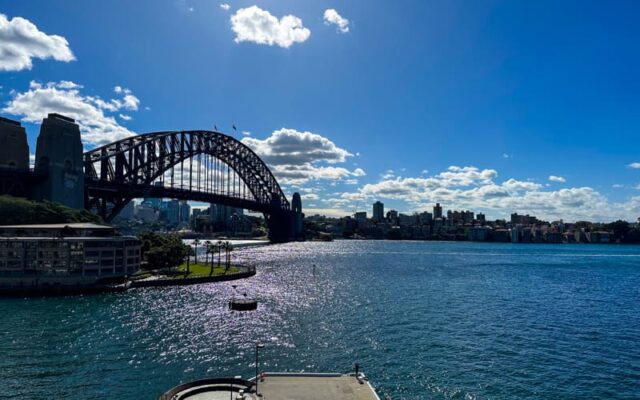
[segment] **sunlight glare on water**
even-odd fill
[[[237,261],[257,265],[259,274],[248,280],[180,287],[136,289],[120,294],[55,298],[0,299],[0,389],[8,398],[127,399],[152,399],[178,383],[212,376],[253,375],[256,341],[267,344],[261,351],[261,368],[274,371],[347,371],[358,361],[382,395],[387,393],[392,399],[637,398],[640,386],[640,246],[528,245],[422,242],[338,241],[329,243],[298,243],[241,249],[233,253]],[[227,311],[227,300],[244,292],[260,301],[258,312],[242,313]]]

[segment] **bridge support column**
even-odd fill
[[[47,173],[47,177],[37,188],[37,200],[48,200],[60,203],[69,207],[79,209],[84,207],[84,189],[83,148],[79,128],[73,119],[53,113],[43,120],[37,142],[35,172]]]
[[[281,243],[300,240],[304,239],[302,231],[297,226],[301,226],[302,214],[291,211],[281,211],[268,216],[267,219],[267,224],[269,231],[269,241],[276,243]]]

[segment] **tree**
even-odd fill
[[[231,253],[234,249],[232,244],[228,241],[226,241],[224,245],[225,246],[226,258],[225,270],[225,274],[227,273],[230,267],[231,261]]]
[[[200,244],[200,240],[196,238],[193,243],[194,243],[195,248],[194,255],[194,263],[197,264],[197,258],[198,252],[197,254],[198,245]]]
[[[184,244],[178,236],[174,235],[162,235],[149,232],[138,236],[141,243],[141,257],[148,262],[149,268],[154,269],[172,267],[176,267],[180,265],[190,253],[191,247]]]
[[[221,252],[224,247],[224,243],[220,240],[217,242],[218,256],[218,267],[222,266],[221,265]]]
[[[207,239],[204,243],[205,247],[205,264],[208,264],[208,259],[209,255],[211,252],[211,242],[208,240]]]

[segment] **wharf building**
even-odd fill
[[[116,236],[113,227],[88,223],[73,223],[69,224],[14,225],[0,226],[0,292],[53,290],[60,291],[88,288],[107,282],[111,283],[124,281],[126,277],[138,271],[140,264],[140,242],[136,237]]]

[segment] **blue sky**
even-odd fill
[[[306,213],[343,214],[366,208],[376,200],[404,212],[427,210],[438,200],[447,209],[473,209],[496,219],[515,211],[550,218],[609,220],[619,218],[634,220],[640,215],[640,79],[639,2],[499,1],[234,1],[222,2],[193,0],[84,2],[76,1],[0,1],[0,114],[24,121],[33,152],[38,128],[36,121],[49,111],[67,112],[81,121],[86,148],[131,134],[171,129],[218,129],[229,132],[235,123],[243,140],[266,158],[287,192],[302,191]]]

